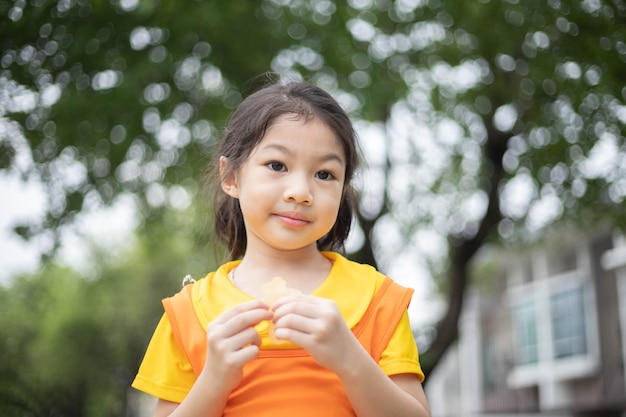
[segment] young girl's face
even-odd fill
[[[248,251],[260,245],[280,250],[295,250],[309,247],[331,230],[336,220],[343,193],[346,164],[346,159],[341,143],[329,127],[317,119],[305,120],[292,114],[287,114],[276,119],[239,171],[223,181],[222,187],[227,194],[239,200],[246,229]],[[229,162],[221,158],[222,167]]]

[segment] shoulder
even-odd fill
[[[354,262],[335,252],[323,252],[323,255],[334,263],[327,279],[313,294],[320,297],[333,299],[337,305],[347,325],[352,328],[361,320],[374,296],[385,280],[385,276],[370,265]]]
[[[371,265],[361,263],[351,260],[344,256],[336,252],[323,252],[323,255],[333,262],[333,268],[330,274],[338,274],[344,277],[357,279],[362,282],[372,281],[378,286],[383,282],[386,276]]]
[[[382,289],[382,293],[388,294],[387,298],[392,298],[402,294],[402,298],[409,296],[413,293],[413,289],[405,287],[397,283],[390,277],[379,271],[371,265],[359,263],[348,259],[342,255],[335,252],[323,252],[324,255],[333,262],[333,266],[326,284],[324,290],[332,290],[332,293],[339,297],[349,300],[348,302],[360,304],[365,297],[368,303],[373,299],[374,295]],[[357,296],[361,301],[356,301]]]

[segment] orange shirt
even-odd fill
[[[256,329],[262,336],[261,354],[254,365],[246,366],[242,383],[231,395],[225,415],[259,415],[259,409],[268,410],[268,415],[276,416],[276,410],[288,409],[287,415],[294,415],[294,409],[286,406],[290,401],[294,404],[306,404],[318,411],[337,409],[347,410],[343,414],[338,412],[332,415],[350,415],[351,409],[338,379],[333,373],[318,366],[305,351],[290,343],[275,344],[269,339],[267,322],[261,322]],[[168,316],[164,315],[156,329],[136,378],[132,386],[167,401],[182,402],[197,378],[189,360],[175,339]],[[323,252],[334,263],[330,274],[321,286],[314,291],[312,295],[334,299],[347,325],[353,330],[358,327],[372,299],[386,278],[370,266],[354,263],[333,252]],[[240,261],[225,264],[212,274],[194,284],[190,291],[194,309],[203,328],[223,311],[251,298],[234,286],[228,278],[228,274]],[[412,334],[405,305],[402,316],[389,338],[389,342],[380,355],[377,363],[386,374],[415,373],[422,381],[424,377],[419,365],[417,349]],[[320,397],[316,392],[316,385],[323,393]]]

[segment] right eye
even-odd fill
[[[272,171],[276,171],[279,172],[284,171],[285,167],[283,163],[274,161],[267,164],[267,165]]]

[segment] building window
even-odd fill
[[[496,362],[496,357],[492,343],[493,343],[488,336],[483,340],[482,347],[482,385],[484,390],[489,391],[495,390],[498,386],[498,382],[496,378],[495,366],[494,365]]]
[[[550,297],[554,355],[555,359],[565,358],[578,355],[583,355],[587,353],[587,349],[585,319],[585,310],[582,285],[576,288],[556,293]]]
[[[520,365],[536,363],[538,359],[537,328],[535,302],[530,300],[519,304],[514,308],[513,315],[515,325],[516,345],[517,343],[516,356],[516,363]]]

